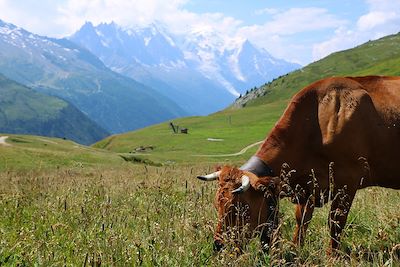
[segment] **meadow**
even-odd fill
[[[325,255],[329,237],[327,223],[328,206],[317,210],[310,226],[304,247],[298,249],[290,241],[294,226],[293,205],[286,200],[281,201],[279,234],[269,252],[263,254],[257,236],[250,240],[240,254],[232,246],[219,253],[214,253],[212,247],[214,226],[216,222],[216,213],[212,204],[217,184],[198,181],[195,176],[212,170],[210,164],[185,164],[157,167],[122,162],[118,165],[85,165],[35,170],[3,170],[0,175],[0,266],[201,266],[326,266],[397,266],[400,262],[400,211],[398,207],[400,191],[377,188],[370,188],[359,191],[350,214],[339,256],[331,258]]]
[[[79,145],[67,140],[35,136],[11,135],[7,140],[8,146],[0,145],[0,266],[241,266],[400,266],[400,191],[372,187],[358,191],[350,212],[342,240],[342,246],[336,257],[329,257],[326,253],[329,241],[328,218],[329,204],[315,211],[303,247],[297,247],[290,241],[295,225],[293,204],[286,199],[281,200],[278,232],[268,253],[262,252],[258,237],[248,239],[240,252],[228,243],[227,248],[218,254],[213,251],[213,233],[217,218],[213,203],[218,183],[204,183],[194,177],[213,171],[216,165],[232,164],[240,167],[258,148],[253,147],[242,154],[234,156],[217,156],[235,153],[249,145],[263,140],[283,112],[290,97],[304,86],[324,76],[377,74],[382,75],[399,75],[399,34],[371,42],[354,49],[337,53],[265,85],[254,93],[260,96],[247,102],[245,108],[231,107],[206,117],[192,117],[173,120],[174,124],[189,129],[189,134],[174,134],[167,122],[132,132],[111,136],[89,147]],[[136,152],[137,147],[152,147],[150,151]]]
[[[228,244],[227,248],[218,254],[213,251],[213,233],[217,218],[213,204],[217,183],[205,183],[198,180],[195,176],[213,171],[216,165],[229,164],[239,166],[255,152],[258,147],[253,147],[241,155],[230,157],[201,157],[202,154],[226,154],[238,152],[242,148],[263,139],[283,110],[283,104],[272,103],[262,106],[249,107],[238,111],[230,109],[205,117],[197,117],[174,120],[175,123],[189,128],[189,134],[173,134],[167,122],[138,131],[109,137],[91,147],[83,146],[67,140],[36,136],[10,135],[6,141],[8,146],[0,145],[0,266],[9,266],[225,266],[398,266],[400,262],[400,228],[399,191],[379,188],[368,188],[359,191],[353,204],[342,240],[342,246],[338,257],[330,257],[326,255],[329,239],[327,220],[329,204],[315,212],[303,247],[299,248],[290,242],[295,225],[293,204],[283,198],[280,207],[279,233],[268,253],[262,252],[258,236],[248,240],[241,253]],[[153,146],[153,150],[140,153],[131,153],[138,146]],[[140,163],[126,162],[121,156],[141,159]],[[224,140],[220,142],[209,142],[209,137]]]

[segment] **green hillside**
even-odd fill
[[[71,141],[58,138],[53,138],[31,135],[18,135],[2,134],[0,131],[0,137],[7,137],[4,143],[0,143],[0,172],[14,170],[35,170],[37,171],[51,169],[56,169],[64,167],[71,168],[78,168],[102,166],[118,166],[124,163],[121,157],[114,153],[81,145]]]
[[[31,89],[6,78],[0,74],[0,133],[7,133],[30,134],[57,137],[70,139],[83,144],[90,144],[107,136],[109,134],[97,125],[76,108],[65,101],[55,97],[51,97],[37,92]]]
[[[271,128],[274,122],[278,119],[282,105],[271,104],[268,108],[271,112],[264,112],[265,107],[257,107],[244,109],[239,112],[229,110],[217,113],[207,117],[193,117],[174,120],[174,124],[188,129],[189,134],[175,134],[172,130],[167,122],[133,132],[111,136],[93,145],[98,148],[104,148],[115,152],[126,153],[132,152],[136,148],[142,146],[153,146],[153,150],[140,153],[135,153],[137,157],[148,158],[154,161],[163,163],[170,162],[191,162],[204,161],[218,162],[226,160],[233,161],[243,160],[253,153],[256,148],[249,149],[247,152],[240,156],[216,157],[209,157],[201,155],[237,153],[244,147],[252,143],[262,140],[265,136],[267,129]],[[208,141],[209,138],[219,140],[217,141]]]
[[[278,100],[288,100],[299,90],[309,84],[325,77],[334,76],[354,76],[377,75],[387,75],[396,76],[400,75],[400,32],[399,34],[387,36],[378,40],[368,42],[355,48],[331,54],[325,58],[311,64],[299,70],[293,72],[261,87],[245,96],[241,99],[237,100],[233,107],[240,107],[250,105],[260,105],[277,101]]]
[[[140,146],[154,146],[153,151],[147,151],[136,156],[162,162],[176,161],[181,162],[222,162],[226,161],[236,163],[242,162],[255,152],[256,147],[251,148],[245,153],[239,156],[206,157],[196,155],[218,155],[238,152],[246,146],[263,139],[281,115],[292,95],[307,85],[319,79],[329,76],[385,75],[400,75],[400,33],[374,41],[369,42],[353,49],[335,53],[321,60],[282,77],[252,92],[238,100],[233,106],[225,110],[206,117],[195,117],[176,120],[175,123],[183,127],[189,128],[189,134],[174,134],[167,123],[150,127],[137,131],[109,137],[93,146],[115,151],[127,153]],[[208,141],[207,138],[224,139],[223,141],[216,142]]]

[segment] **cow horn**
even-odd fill
[[[212,181],[217,179],[218,178],[219,178],[221,171],[219,171],[203,176],[197,176],[198,179],[205,181]]]
[[[250,178],[248,176],[244,175],[242,177],[242,183],[240,187],[232,191],[233,194],[240,193],[242,193],[248,190],[250,186]]]

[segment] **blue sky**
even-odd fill
[[[237,39],[248,39],[256,45],[266,49],[274,56],[305,65],[321,58],[333,52],[353,47],[367,41],[400,31],[400,0],[252,0],[246,1],[238,0],[79,0],[0,0],[0,19],[13,23],[35,33],[56,37],[68,36],[77,30],[86,21],[90,21],[95,24],[114,21],[124,27],[134,27],[143,26],[155,21],[163,23],[170,31],[176,34],[184,35],[192,31],[206,31],[218,33],[226,42]]]
[[[261,24],[272,17],[268,12],[272,12],[275,10],[286,10],[292,8],[301,8],[314,7],[325,8],[334,14],[336,14],[340,17],[351,20],[355,20],[364,13],[367,13],[367,6],[363,0],[312,0],[302,1],[296,0],[276,1],[254,0],[250,1],[236,0],[194,0],[188,2],[185,6],[188,10],[197,13],[223,13],[228,16],[231,16],[244,21],[246,25],[257,24]]]

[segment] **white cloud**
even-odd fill
[[[359,33],[350,30],[345,27],[341,27],[336,30],[335,34],[332,38],[328,40],[314,45],[313,50],[313,59],[316,60],[320,59],[336,51],[343,50],[348,48],[353,47],[358,44],[360,39],[362,39]]]
[[[329,13],[328,9],[310,7],[312,8],[292,8],[287,11],[280,13],[278,13],[273,16],[273,20],[263,25],[267,32],[273,34],[286,35],[290,35],[303,32],[320,30],[338,27],[346,23],[346,21],[338,19],[333,15]]]
[[[60,14],[59,23],[69,26],[69,32],[71,33],[76,30],[86,21],[90,21],[96,24],[103,22],[109,22],[113,21],[122,26],[146,25],[157,20],[163,21],[166,20],[170,20],[171,16],[176,16],[177,20],[179,18],[192,19],[191,15],[181,11],[181,8],[188,0],[171,0],[167,1],[159,0],[94,0],[90,1],[74,0],[67,0],[65,4],[61,5],[57,10]]]
[[[348,23],[346,20],[339,19],[333,15],[327,10],[322,8],[312,8],[293,8],[273,15],[271,20],[262,25],[245,26],[238,29],[238,37],[246,38],[269,51],[274,56],[302,64],[309,62],[310,54],[310,45],[306,40],[302,40],[301,37],[296,38],[296,35],[306,34],[310,34],[317,31],[333,30],[339,27],[342,27]]]
[[[352,27],[339,27],[331,38],[323,42],[318,43],[313,46],[313,59],[317,60],[328,55],[333,52],[340,50],[351,48],[357,45],[365,42],[369,40],[373,40],[387,35],[396,33],[400,31],[400,0],[366,0],[368,7],[368,12],[360,17]]]
[[[359,31],[367,31],[374,30],[385,31],[385,29],[391,33],[393,26],[400,28],[400,0],[367,0],[369,7],[369,12],[366,14],[360,17],[357,23],[357,27]]]
[[[41,0],[39,5],[36,0],[0,0],[0,18],[39,34],[60,37],[71,34],[87,21],[91,21],[95,24],[114,21],[118,24],[127,27],[143,26],[156,21],[164,23],[171,32],[178,34],[183,34],[195,31],[203,31],[222,36],[218,42],[224,43],[225,47],[236,40],[248,39],[260,47],[264,48],[274,56],[304,64],[325,56],[335,51],[352,47],[365,41],[400,31],[400,0],[365,0],[368,7],[368,12],[351,22],[340,17],[327,9],[313,7],[284,9],[266,8],[257,10],[253,13],[261,16],[266,14],[264,23],[249,25],[240,20],[222,13],[197,13],[186,10],[185,6],[190,0],[56,0]],[[330,33],[330,37],[324,40],[325,36]]]
[[[38,1],[32,0],[0,0],[0,19],[1,19],[7,22],[13,23],[30,31],[41,34],[50,34],[55,36],[58,32],[63,30],[63,25],[59,25],[55,23],[58,14],[55,12],[57,4],[57,1],[47,0],[41,0],[39,5]]]
[[[360,17],[360,18],[357,23],[357,26],[361,32],[362,31],[371,30],[379,26],[384,25],[391,22],[396,20],[400,17],[398,13],[394,11],[390,12],[374,11]]]
[[[179,19],[183,19],[183,24],[187,21],[195,18],[195,14],[184,11],[182,7],[188,0],[94,0],[87,1],[83,0],[41,0],[40,2],[33,0],[0,0],[0,18],[4,20],[25,28],[30,31],[44,35],[59,37],[71,34],[87,21],[91,21],[95,24],[114,21],[122,26],[145,25],[155,21],[155,20],[168,21],[176,20],[176,24]]]

